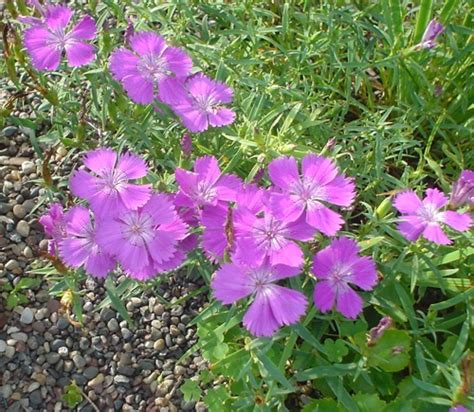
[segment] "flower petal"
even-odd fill
[[[254,335],[260,337],[270,337],[278,330],[280,325],[273,315],[272,309],[268,298],[263,294],[257,294],[253,302],[248,309],[244,316],[243,321],[244,326]]]
[[[370,290],[374,287],[378,280],[377,276],[376,267],[374,261],[369,257],[364,256],[357,259],[351,266],[351,274],[347,280],[352,283],[364,290]]]
[[[218,195],[218,199],[224,201],[235,201],[242,187],[242,182],[239,177],[231,174],[226,174],[221,176],[216,184],[216,188]]]
[[[113,150],[106,148],[100,148],[87,153],[83,159],[83,162],[85,166],[94,172],[100,175],[105,171],[109,171],[113,169],[115,165],[117,158],[117,154]]]
[[[428,203],[432,204],[438,209],[442,208],[444,206],[448,203],[448,199],[440,190],[436,189],[427,189],[426,192],[426,196],[424,200],[423,199],[423,204],[427,204]]]
[[[26,30],[24,38],[24,43],[27,50],[31,57],[33,66],[39,70],[53,70],[57,69],[60,63],[61,55],[62,50],[58,49],[50,44],[52,37],[51,33],[45,28],[36,26]]]
[[[452,228],[458,231],[467,231],[472,224],[472,219],[469,213],[461,213],[453,211],[445,211],[444,214],[444,222]]]
[[[90,274],[96,277],[101,278],[105,278],[114,268],[116,264],[114,259],[111,258],[108,254],[102,253],[98,253],[96,254],[91,254],[88,258],[85,267],[85,271]]]
[[[339,206],[348,207],[351,205],[354,200],[355,196],[355,187],[354,183],[352,179],[341,176],[337,176],[335,179],[325,186],[325,197],[328,202]]]
[[[95,38],[96,32],[96,24],[93,18],[87,15],[86,15],[75,25],[69,35],[71,37],[77,40],[91,40]]]
[[[69,23],[70,20],[73,14],[73,10],[66,6],[56,5],[58,6],[49,6],[46,11],[45,16],[45,25],[50,29],[65,29]]]
[[[234,264],[226,263],[214,275],[211,284],[215,298],[224,304],[231,304],[239,300],[248,296],[254,291],[251,283],[251,279],[245,271],[243,267]]]
[[[275,185],[284,190],[288,190],[291,185],[300,180],[297,163],[295,157],[288,157],[282,156],[272,161],[269,165],[268,169],[270,178]]]
[[[160,264],[172,258],[176,250],[177,241],[171,233],[167,233],[161,230],[157,230],[154,239],[148,243],[148,249],[150,253],[152,258],[156,263]]]
[[[349,287],[347,287],[342,290],[338,291],[336,306],[337,310],[348,319],[356,319],[362,311],[362,306],[363,302],[361,297],[352,289]]]
[[[324,234],[328,236],[333,236],[337,233],[344,223],[344,221],[341,216],[341,215],[322,205],[318,206],[318,207],[312,210],[307,210],[306,215],[306,222],[313,227],[317,229]]]
[[[62,240],[59,245],[59,254],[62,260],[66,265],[70,267],[77,268],[81,267],[87,260],[90,254],[90,250],[87,246],[89,242],[86,238],[69,238],[69,237]]]
[[[302,215],[303,217],[304,208],[301,204],[294,201],[290,198],[290,196],[284,193],[274,193],[276,192],[270,194],[270,207],[273,215],[279,219],[286,222],[292,222],[298,220]]]
[[[265,293],[267,294],[273,315],[279,326],[289,325],[297,322],[306,311],[307,300],[304,294],[294,290],[276,285],[271,286],[266,288]]]
[[[307,154],[302,160],[302,173],[305,178],[309,178],[313,180],[319,185],[324,186],[326,185],[335,179],[338,173],[338,169],[335,163],[330,159],[318,155],[312,154]]]
[[[88,200],[92,199],[96,194],[96,186],[98,179],[85,171],[86,170],[76,170],[71,176],[69,185],[71,190],[74,195],[83,199]]]
[[[210,125],[214,127],[220,127],[228,125],[233,123],[236,115],[234,111],[230,109],[226,108],[219,108],[221,109],[217,109],[215,113],[210,113],[208,116]]]
[[[162,225],[169,224],[175,222],[178,218],[173,204],[170,198],[164,194],[160,193],[154,193],[150,198],[143,208],[142,213],[148,213],[153,217],[155,225]]]
[[[336,296],[335,292],[327,281],[321,281],[316,283],[315,290],[314,288],[313,298],[315,306],[322,312],[326,312],[330,311],[333,307],[335,302]]]
[[[440,245],[444,245],[451,244],[452,242],[446,235],[438,224],[428,224],[423,231],[423,237],[435,243]]]
[[[89,63],[94,60],[95,56],[94,52],[94,48],[92,45],[82,42],[77,42],[70,44],[66,45],[66,54],[68,62],[70,67],[77,67],[85,65]]]
[[[148,168],[145,161],[140,157],[132,153],[127,152],[121,155],[120,155],[118,159],[117,168],[127,175],[128,179],[137,179],[146,176]]]
[[[130,45],[133,50],[138,54],[142,56],[147,55],[151,55],[160,56],[166,48],[166,43],[164,39],[160,36],[153,32],[138,32],[131,37],[130,41]]]
[[[192,67],[192,61],[185,51],[179,48],[173,47],[167,47],[163,53],[163,58],[166,59],[168,68],[173,72],[176,76],[181,77],[187,76],[191,71]]]
[[[399,223],[397,227],[398,231],[408,240],[412,241],[416,241],[422,233],[426,226],[420,219],[418,216],[407,215],[400,218]]]
[[[136,210],[141,207],[147,203],[151,196],[151,184],[143,185],[127,184],[119,191],[119,196],[122,201],[127,209]]]
[[[123,86],[131,100],[139,104],[149,104],[153,102],[155,97],[154,94],[154,86],[152,82],[148,80],[140,74],[131,74],[123,78],[122,82]]]
[[[280,249],[276,251],[269,251],[271,265],[284,265],[296,267],[300,268],[304,262],[304,257],[303,253],[301,249],[298,245],[291,241]]]
[[[123,80],[127,76],[135,76],[140,75],[138,71],[137,66],[139,62],[139,58],[134,54],[130,51],[124,48],[120,48],[113,52],[110,58],[110,70],[115,80],[119,81]]]
[[[393,204],[396,209],[401,213],[406,214],[415,214],[418,209],[422,206],[422,202],[413,190],[409,190],[398,194],[395,198]]]

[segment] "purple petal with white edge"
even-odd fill
[[[465,231],[469,229],[472,224],[472,219],[469,213],[461,213],[453,211],[445,211],[444,214],[444,222],[453,229],[460,231]]]
[[[68,25],[73,14],[73,10],[66,6],[62,6],[58,5],[59,6],[49,6],[46,11],[45,22],[46,26],[50,29],[65,29],[67,25]]]
[[[208,113],[208,117],[210,125],[214,127],[221,127],[229,125],[233,123],[235,119],[236,115],[234,111],[230,109],[226,108],[220,108],[215,111],[215,113]]]
[[[228,201],[235,201],[238,194],[242,187],[242,182],[239,177],[230,174],[222,175],[216,184],[216,188],[218,195],[219,200]]]
[[[116,264],[115,260],[108,255],[104,253],[98,252],[100,253],[92,254],[89,256],[85,265],[85,271],[90,274],[96,277],[101,278],[105,278],[109,272],[110,272],[114,269]]]
[[[349,319],[356,319],[362,311],[362,307],[363,301],[361,297],[353,290],[349,287],[347,287],[342,290],[339,290],[337,295],[336,308],[342,315]]]
[[[172,258],[176,250],[177,240],[169,233],[160,230],[156,230],[154,239],[148,243],[148,249],[150,253],[153,260],[159,264],[160,264]]]
[[[215,82],[208,77],[201,73],[199,73],[187,79],[186,86],[189,92],[193,97],[200,98],[207,98],[213,94],[214,90],[214,84]]]
[[[295,158],[282,156],[272,161],[269,165],[268,169],[270,178],[275,185],[284,190],[288,190],[290,186],[299,181],[300,179],[298,171],[298,166]]]
[[[138,32],[131,37],[130,42],[131,48],[138,54],[142,56],[145,55],[160,56],[166,48],[166,43],[164,39],[160,36],[152,32]]]
[[[124,48],[120,48],[113,52],[110,58],[110,70],[115,80],[119,81],[123,80],[127,76],[135,76],[140,75],[138,71],[137,66],[139,62],[139,58],[130,51]]]
[[[393,205],[400,213],[407,214],[415,214],[418,209],[422,206],[422,202],[415,192],[410,190],[397,194],[394,200]]]
[[[151,185],[147,184],[139,185],[131,184],[127,184],[119,191],[119,196],[126,208],[132,210],[136,210],[141,207],[147,203],[151,196]]]
[[[80,42],[76,42],[71,44],[66,45],[66,55],[68,62],[69,66],[74,67],[79,67],[87,64],[93,61],[95,57],[94,48],[92,45],[86,43]]]
[[[341,215],[322,205],[312,210],[307,210],[306,215],[306,222],[310,225],[317,229],[324,234],[328,236],[333,236],[337,233],[344,223],[344,220],[342,219]]]
[[[76,170],[73,174],[70,179],[70,188],[73,194],[76,196],[86,200],[91,200],[97,193],[97,188],[98,178],[88,173],[84,170]]]
[[[77,40],[91,40],[95,38],[96,32],[96,24],[93,18],[87,15],[86,15],[74,26],[69,36]]]
[[[433,242],[440,245],[447,245],[452,243],[452,242],[446,235],[438,224],[428,224],[425,228],[422,234],[424,238]]]
[[[81,267],[87,260],[91,253],[90,246],[88,248],[89,240],[84,238],[69,238],[69,237],[62,240],[59,245],[59,254],[62,260],[67,266],[77,268]]]
[[[334,307],[336,296],[335,292],[327,281],[321,281],[316,283],[313,295],[314,304],[320,311],[324,313],[330,311]]]
[[[335,179],[338,173],[338,169],[335,163],[330,159],[318,155],[312,154],[307,154],[302,160],[302,173],[306,178],[310,178],[316,182],[320,185],[325,185],[329,183]]]
[[[279,193],[273,192],[270,196],[270,204],[271,210],[273,215],[279,219],[286,222],[292,222],[297,220],[303,215],[304,211],[304,206],[292,200],[287,194],[283,193]]]
[[[288,224],[287,227],[289,231],[289,238],[293,239],[306,242],[311,240],[315,235],[316,231],[313,227],[306,223],[306,219],[302,216],[295,221]]]
[[[150,198],[147,203],[143,206],[142,213],[146,213],[150,214],[153,218],[155,225],[161,225],[173,223],[178,219],[172,201],[164,194],[158,193],[154,193]]]
[[[224,304],[231,304],[250,295],[253,291],[253,289],[250,278],[246,272],[244,267],[228,263],[222,266],[214,275],[211,284],[215,298]]]
[[[348,282],[354,284],[364,290],[372,290],[376,284],[378,279],[377,276],[376,267],[374,261],[369,257],[359,257],[352,265],[351,268],[351,275],[347,278]]]
[[[300,268],[304,262],[304,256],[302,251],[300,247],[294,243],[291,242],[276,251],[269,251],[271,265],[285,265],[292,266]]]
[[[199,179],[202,179],[211,184],[215,184],[221,176],[221,173],[217,159],[213,156],[204,156],[196,159],[194,167],[194,172],[198,174]]]
[[[128,179],[137,179],[146,176],[147,172],[147,166],[145,161],[140,157],[131,153],[127,152],[119,156],[117,166],[117,168],[127,175]]]
[[[214,83],[214,96],[218,99],[220,103],[227,104],[231,103],[233,99],[233,90],[228,86],[224,83],[216,81]]]
[[[49,43],[53,40],[51,33],[45,28],[36,26],[26,30],[24,38],[24,44],[31,57],[33,66],[39,70],[53,70],[57,69],[60,63],[61,55],[62,50],[58,49]]]
[[[244,316],[243,321],[244,326],[254,335],[260,337],[270,337],[278,330],[280,326],[273,314],[269,300],[264,293],[257,294],[253,302],[248,309]]]
[[[168,68],[177,76],[180,77],[187,76],[190,72],[192,68],[192,61],[185,51],[179,48],[173,47],[167,47],[162,56],[166,59]]]
[[[438,209],[442,208],[444,206],[448,203],[448,199],[440,190],[436,189],[427,189],[426,192],[426,196],[422,203],[426,205],[428,203],[432,204]]]
[[[353,203],[355,196],[355,187],[354,183],[352,179],[342,176],[338,176],[325,186],[325,195],[328,202],[339,206],[348,207]]]
[[[266,288],[265,293],[267,294],[274,318],[275,318],[279,326],[289,325],[297,322],[306,311],[307,301],[305,295],[300,292],[284,287],[276,285],[272,285]]]
[[[100,148],[87,153],[84,157],[83,160],[84,165],[91,170],[99,175],[100,175],[105,171],[109,171],[113,169],[115,165],[117,159],[117,155],[112,149],[104,148]]]
[[[398,224],[397,228],[400,233],[408,240],[412,241],[416,241],[422,233],[426,226],[426,224],[422,222],[418,216],[407,215],[401,217]]]
[[[122,82],[124,88],[131,100],[138,104],[149,104],[153,102],[155,97],[154,88],[153,83],[140,74],[131,74],[123,78]]]

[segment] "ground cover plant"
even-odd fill
[[[472,226],[474,151],[469,67],[472,63],[472,15],[463,1],[316,2],[162,3],[153,1],[100,1],[68,3],[8,1],[3,28],[4,72],[22,93],[35,93],[43,98],[35,123],[10,116],[16,96],[2,109],[3,121],[31,127],[31,141],[43,161],[43,176],[49,211],[40,219],[50,240],[48,267],[39,271],[51,278],[52,293],[63,295],[72,308],[71,319],[80,325],[82,316],[81,287],[88,275],[104,280],[110,304],[132,324],[125,309],[126,296],[135,288],[155,288],[170,271],[205,280],[209,304],[192,322],[197,325],[199,341],[184,357],[200,350],[210,367],[180,387],[187,400],[204,400],[210,410],[312,410],[456,411],[472,409],[472,277],[474,258]],[[67,182],[50,174],[48,160],[58,145],[83,155]],[[117,284],[117,273],[125,273],[125,280]]]

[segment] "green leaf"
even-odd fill
[[[324,412],[328,411],[335,412],[345,412],[345,409],[334,400],[332,399],[321,399],[319,400],[314,400],[304,406],[301,412]]]
[[[413,36],[414,44],[418,44],[421,40],[424,32],[428,24],[431,14],[432,7],[433,3],[433,0],[422,0],[420,6],[417,16],[416,24],[414,34]]]
[[[18,295],[14,293],[10,293],[8,297],[6,302],[7,306],[8,309],[12,309],[16,307],[19,301]]]
[[[268,373],[269,377],[277,381],[287,389],[293,391],[294,389],[292,385],[285,376],[284,372],[283,372],[261,351],[257,351],[257,356],[263,365],[265,369]]]
[[[359,393],[355,395],[354,394],[353,398],[359,408],[360,412],[366,412],[383,411],[386,405],[385,401],[380,400],[377,394],[369,394]]]
[[[201,389],[197,381],[190,379],[186,379],[185,383],[181,385],[180,389],[183,394],[185,402],[193,401],[197,401],[200,399],[201,395]]]
[[[226,411],[229,409],[224,407],[224,403],[228,400],[230,396],[224,386],[218,386],[220,387],[210,389],[204,398],[204,402],[208,407],[210,412],[219,412]]]
[[[401,399],[397,399],[397,400],[390,402],[385,409],[384,412],[415,412],[414,408],[413,407],[413,402],[410,400]]]
[[[379,367],[388,372],[397,372],[407,367],[410,360],[410,354],[409,354],[411,342],[409,334],[405,331],[391,329],[393,330],[387,330],[374,346],[368,347],[368,362],[370,366]]]
[[[335,341],[329,338],[324,341],[324,345],[329,362],[341,362],[344,356],[346,356],[349,352],[349,351],[343,340],[339,339]]]
[[[82,394],[80,389],[75,382],[76,381],[72,381],[69,385],[65,387],[65,392],[61,397],[67,404],[70,408],[74,408],[82,402],[83,398]]]
[[[115,309],[121,316],[125,320],[126,320],[130,327],[134,329],[134,323],[129,314],[123,302],[117,293],[115,286],[113,282],[113,279],[110,275],[105,282],[105,287],[107,294],[111,301],[112,305]]]

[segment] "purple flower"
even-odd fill
[[[301,216],[296,222],[289,222],[277,219],[269,210],[265,210],[263,217],[258,217],[245,207],[239,207],[234,214],[235,242],[236,247],[233,259],[244,264],[252,266],[260,266],[266,258],[273,265],[283,264],[294,267],[302,267],[304,260],[303,252],[295,240],[303,241],[307,241],[311,239],[315,233],[315,229],[308,225]]]
[[[329,236],[334,236],[343,224],[343,218],[337,213],[331,210],[326,204],[332,204],[345,207],[350,206],[355,196],[355,187],[352,180],[339,173],[337,166],[330,159],[309,153],[302,160],[302,175],[299,175],[297,161],[292,157],[281,157],[272,161],[269,166],[269,174],[272,181],[280,192],[271,195],[271,205],[274,215],[280,219],[288,221],[295,221],[303,215],[309,225]]]
[[[170,198],[164,194],[154,194],[144,206],[137,210],[124,210],[116,217],[105,216],[100,222],[97,232],[97,241],[105,251],[114,256],[128,274],[134,279],[143,280],[149,279],[158,273],[167,271],[176,268],[184,259],[184,254],[180,247],[180,241],[186,237],[187,226],[178,216]]]
[[[463,405],[459,404],[450,408],[448,412],[469,412],[469,410]]]
[[[83,161],[85,165],[92,173],[81,170],[76,171],[72,176],[70,182],[71,191],[77,196],[88,201],[96,214],[100,216],[107,214],[118,214],[122,208],[136,210],[147,202],[151,195],[151,186],[132,184],[128,181],[144,177],[147,173],[147,167],[144,160],[128,152],[118,156],[112,149],[97,149],[86,154]]]
[[[152,32],[138,32],[131,37],[129,42],[132,51],[125,48],[118,49],[112,53],[110,60],[110,69],[115,80],[120,81],[130,98],[138,104],[150,104],[158,95],[164,81],[172,76],[183,77],[188,75],[192,67],[192,62],[189,56],[181,49],[168,46],[162,37]]]
[[[181,141],[181,146],[184,156],[190,156],[192,152],[192,141],[190,135],[187,133],[185,133],[182,138]]]
[[[62,206],[57,203],[51,204],[51,206],[47,214],[43,215],[39,220],[42,225],[44,229],[45,234],[51,238],[48,243],[48,253],[53,256],[57,255],[58,246],[61,241],[66,235],[66,224],[65,217]]]
[[[75,268],[84,267],[85,271],[93,276],[102,278],[107,276],[108,273],[113,270],[116,264],[113,258],[108,254],[97,244],[96,237],[96,230],[91,220],[90,213],[88,209],[82,205],[78,205],[69,210],[66,214],[66,228],[67,236],[59,243],[59,253],[62,260],[66,265]]]
[[[217,205],[218,201],[234,201],[238,192],[241,187],[241,182],[239,178],[235,176],[221,173],[217,159],[212,156],[206,156],[196,159],[193,173],[180,168],[176,168],[175,177],[180,189],[175,198],[175,204],[182,207],[201,207],[205,205]]]
[[[436,40],[439,35],[444,31],[444,26],[433,19],[429,23],[425,31],[419,44],[420,48],[430,49],[436,46]]]
[[[392,326],[393,322],[392,318],[388,316],[384,316],[386,317],[381,318],[378,325],[370,329],[369,333],[368,344],[369,346],[373,346],[383,335],[386,330]]]
[[[178,80],[174,80],[166,82],[160,93],[160,98],[164,103],[168,104],[181,119],[185,127],[192,132],[203,132],[210,127],[220,127],[228,125],[234,122],[235,116],[235,111],[222,106],[232,102],[233,94],[233,90],[223,83],[215,81],[200,73],[189,78],[183,83]]]
[[[216,299],[225,304],[231,304],[252,294],[254,298],[243,319],[243,324],[253,335],[270,337],[282,326],[296,323],[305,312],[307,303],[306,297],[300,292],[274,284],[278,280],[298,275],[299,269],[281,265],[271,267],[267,262],[256,268],[231,263],[223,265],[215,274],[211,284]]]
[[[450,200],[450,204],[454,207],[459,207],[465,204],[469,205],[470,207],[474,207],[474,171],[470,170],[464,170],[461,174],[459,178],[453,185]]]
[[[448,199],[437,189],[427,189],[425,198],[422,202],[413,190],[408,190],[397,195],[394,201],[394,206],[402,215],[399,220],[398,230],[407,239],[411,241],[416,241],[421,235],[426,239],[441,245],[451,244],[452,242],[446,235],[442,229],[441,224],[445,224],[458,231],[464,231],[468,230],[472,222],[469,213],[460,213],[453,211],[444,211],[440,210],[448,203]]]
[[[361,313],[363,301],[359,295],[351,288],[349,284],[353,284],[366,291],[372,290],[377,282],[376,266],[370,257],[362,257],[358,256],[360,249],[355,241],[345,237],[341,237],[332,241],[330,245],[316,254],[314,258],[314,262],[312,270],[318,280],[314,292],[314,302],[317,308],[323,312],[329,312],[335,305],[338,312],[350,319],[355,319]]]
[[[96,28],[95,21],[89,16],[84,16],[72,29],[66,30],[73,15],[73,10],[65,6],[51,6],[47,8],[44,19],[41,23],[32,21],[33,27],[26,30],[24,41],[25,46],[32,59],[33,66],[39,70],[54,70],[58,68],[63,51],[65,50],[69,66],[76,67],[90,63],[94,58],[94,47],[84,41],[94,39],[96,32]]]
[[[127,20],[127,27],[124,34],[124,41],[126,45],[130,45],[130,41],[133,36],[135,33],[133,22],[130,18],[128,19]]]

